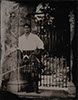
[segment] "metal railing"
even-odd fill
[[[41,77],[41,81],[39,83],[39,87],[56,87],[63,88],[67,88],[69,79],[69,66],[67,66],[67,62],[66,61],[63,57],[61,58],[53,57],[55,58],[52,57],[42,56],[42,63],[43,63],[45,67],[43,71],[42,72]]]

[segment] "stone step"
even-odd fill
[[[48,90],[41,90],[41,92],[42,93],[38,94],[34,92],[29,93],[23,92],[21,92],[17,93],[19,97],[23,98],[27,100],[27,99],[30,100],[73,100],[75,97],[75,95],[69,95],[66,91],[60,90],[50,90],[52,91]]]

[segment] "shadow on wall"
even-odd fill
[[[12,100],[10,99],[15,100],[20,100],[22,99],[17,96],[17,95],[7,91],[0,91],[0,100]]]

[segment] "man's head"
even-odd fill
[[[30,25],[28,24],[24,24],[24,32],[26,36],[30,34]]]

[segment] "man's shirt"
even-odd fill
[[[30,33],[28,37],[25,36],[25,34],[20,37],[19,38],[19,48],[22,52],[22,50],[28,50],[26,51],[30,50],[34,50],[38,48],[39,49],[44,49],[44,45],[42,41],[37,35]]]

